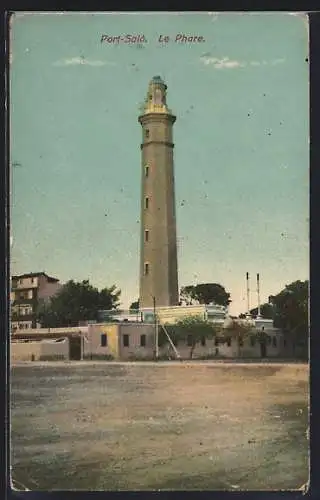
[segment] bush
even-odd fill
[[[114,360],[114,356],[110,354],[96,354],[92,353],[94,354],[87,354],[83,356],[83,359],[86,360],[97,360],[110,361]]]
[[[57,355],[41,355],[39,358],[40,361],[57,361],[66,360],[66,358],[65,356],[60,354],[55,354]]]
[[[154,357],[152,356],[144,356],[146,357],[136,354],[132,354],[128,357],[128,361],[153,361],[154,359]]]
[[[196,359],[203,360],[209,360],[224,359],[227,357],[221,354],[210,353],[212,354],[207,353],[209,354],[205,355],[196,358]]]

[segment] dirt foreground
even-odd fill
[[[45,362],[39,363],[21,363],[11,368],[11,460],[14,480],[32,490],[152,490],[157,489],[188,490],[279,490],[298,489],[308,481],[308,366],[303,364],[257,363],[168,363]]]

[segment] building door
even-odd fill
[[[79,336],[73,336],[69,337],[69,359],[72,360],[80,360],[81,358],[81,337]]]
[[[265,341],[261,341],[260,344],[260,350],[261,358],[266,358],[267,356],[267,352],[266,343]]]

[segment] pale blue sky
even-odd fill
[[[179,279],[180,286],[198,282],[219,282],[231,293],[233,314],[245,311],[245,272],[253,277],[260,271],[262,300],[279,291],[290,281],[308,278],[309,117],[308,100],[308,30],[306,17],[281,13],[231,14],[79,14],[18,14],[12,21],[11,68],[11,161],[22,165],[12,168],[12,273],[20,273],[44,270],[62,281],[88,279],[99,288],[115,284],[121,289],[124,308],[138,296],[140,188],[140,152],[141,130],[138,120],[139,104],[144,100],[149,80],[155,75],[162,75],[168,86],[168,105],[178,117],[174,127]],[[144,34],[147,40],[144,46],[100,43],[101,34]],[[173,40],[178,32],[204,36],[204,43],[177,44]],[[157,43],[160,34],[172,36],[172,41],[165,45]],[[252,292],[251,304],[256,305],[256,296]]]

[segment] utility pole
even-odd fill
[[[81,330],[79,331],[80,335],[80,360],[83,361],[84,347],[84,340],[82,331]]]
[[[155,357],[157,360],[159,356],[158,343],[158,323],[156,313],[156,299],[154,295],[153,297],[153,307],[154,321],[155,339]]]

